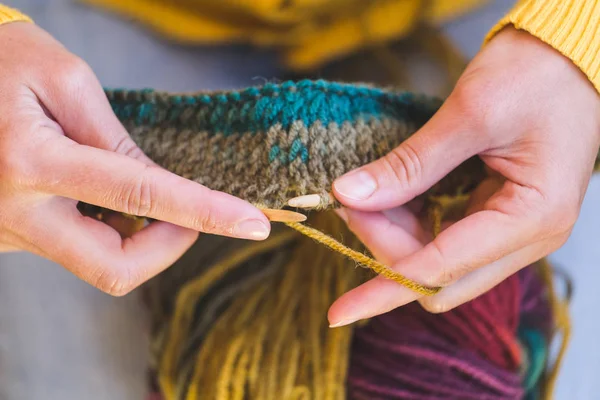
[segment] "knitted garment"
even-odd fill
[[[442,102],[437,99],[362,85],[341,84],[322,81],[302,81],[268,85],[237,91],[177,95],[150,91],[107,90],[113,110],[145,153],[161,166],[181,176],[198,182],[212,189],[226,192],[255,204],[273,208],[282,208],[291,197],[319,192],[326,199],[334,179],[351,170],[384,156],[423,125],[435,112]],[[484,177],[483,164],[475,158],[466,162],[427,192],[424,196],[457,195],[468,192]]]

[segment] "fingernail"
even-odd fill
[[[334,186],[337,192],[343,196],[353,200],[364,200],[370,197],[374,193],[377,188],[377,183],[367,171],[360,171],[350,173],[343,176],[334,182]]]
[[[348,223],[348,215],[345,209],[344,208],[340,208],[335,210],[336,214],[346,223]]]
[[[333,324],[330,324],[329,327],[331,328],[335,328],[345,326],[353,323],[356,322],[356,319],[348,319],[346,320],[342,320]]]
[[[267,238],[269,234],[269,228],[262,221],[258,220],[244,220],[237,224],[235,228],[234,233],[237,237],[241,238],[259,240],[263,240]]]

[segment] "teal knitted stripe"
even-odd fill
[[[206,93],[191,95],[169,95],[151,90],[107,90],[107,94],[115,113],[121,120],[147,126],[165,123],[180,125],[195,130],[228,135],[232,133],[251,133],[264,132],[277,123],[287,130],[296,121],[302,121],[305,126],[311,126],[318,121],[325,126],[334,123],[340,125],[346,122],[354,122],[359,119],[386,118],[415,122],[419,124],[426,122],[441,105],[441,101],[427,97],[422,97],[406,92],[394,92],[371,87],[322,81],[305,80],[296,83],[290,81],[279,84],[270,83],[260,87],[253,87],[239,91]],[[302,154],[303,149],[296,149]]]

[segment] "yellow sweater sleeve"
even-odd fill
[[[512,25],[518,29],[525,30],[554,48],[573,61],[587,76],[600,93],[600,0],[520,0],[512,10],[490,31],[485,40],[485,44],[493,38],[495,34],[508,25]]]
[[[28,22],[32,22],[31,18],[22,13],[15,9],[0,4],[0,25],[11,22],[22,21]]]

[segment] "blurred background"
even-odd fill
[[[57,265],[28,254],[0,255],[0,400],[27,399],[142,399],[147,389],[146,367],[147,363],[148,329],[144,310],[137,292],[122,298],[112,298],[79,281]],[[222,47],[185,46],[165,39],[148,29],[125,18],[73,0],[0,0],[26,13],[67,47],[89,63],[105,87],[150,88],[173,91],[189,91],[236,88],[289,78],[314,77],[410,84],[410,89],[433,94],[444,94],[448,88],[443,68],[425,56],[411,39],[370,53],[355,55],[309,72],[290,71],[280,61],[280,55],[273,51],[252,49],[241,45]],[[600,348],[593,343],[600,334],[600,320],[597,316],[600,294],[596,284],[600,275],[597,265],[600,257],[596,227],[600,226],[600,182],[594,177],[578,223],[568,243],[551,257],[552,261],[569,272],[574,280],[575,290],[571,308],[574,325],[574,334],[558,383],[556,399],[597,399],[598,387],[597,372],[600,368]],[[512,0],[496,0],[468,14],[441,25],[444,35],[467,60],[476,54],[486,33],[513,4]]]

